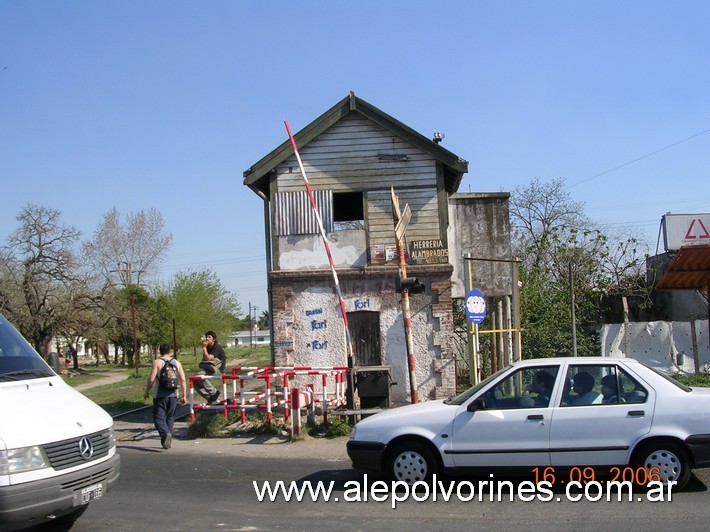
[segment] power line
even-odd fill
[[[647,158],[673,147],[691,140],[710,131],[710,129],[706,129],[691,136],[668,145],[642,156],[635,159],[614,167],[605,171],[567,186],[568,189],[583,183],[590,181],[599,177]]]

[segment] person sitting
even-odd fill
[[[528,391],[523,394],[520,399],[521,406],[528,407],[547,407],[549,403],[551,394],[555,381],[555,377],[546,370],[540,370],[535,375]],[[529,393],[536,393],[534,397]]]
[[[626,402],[629,403],[641,404],[646,402],[647,392],[641,387],[636,383],[634,383],[634,387],[633,391],[629,393],[626,397]]]
[[[615,375],[608,374],[601,378],[601,383],[602,403],[606,404],[624,402],[619,400],[617,388],[617,379]]]
[[[584,405],[597,404],[601,402],[601,396],[599,393],[592,390],[594,386],[594,377],[589,373],[585,371],[581,371],[576,374],[573,379],[573,391],[578,395],[572,401],[571,405]]]

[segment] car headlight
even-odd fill
[[[0,451],[0,473],[5,475],[40,469],[48,467],[48,460],[43,450],[38,446],[31,446],[4,451]]]
[[[116,440],[114,427],[112,424],[109,430],[109,448],[112,448],[116,446]]]

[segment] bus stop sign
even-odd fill
[[[465,302],[465,307],[467,319],[472,323],[477,324],[481,324],[484,320],[486,316],[486,303],[482,292],[477,289],[472,289],[467,295]]]

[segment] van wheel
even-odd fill
[[[430,483],[432,479],[433,475],[437,473],[439,468],[436,459],[430,449],[424,444],[414,441],[405,441],[395,446],[389,454],[389,458],[387,466],[387,471],[394,480],[404,482],[410,486],[419,481]]]
[[[690,464],[687,454],[683,448],[677,444],[670,442],[661,442],[653,444],[645,445],[635,453],[634,467],[642,467],[646,469],[649,475],[653,475],[653,480],[660,480],[664,486],[670,481],[676,482],[673,489],[678,490],[683,489],[687,484],[690,478],[691,472]]]

